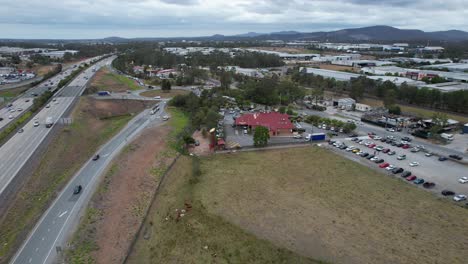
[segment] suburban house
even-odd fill
[[[269,129],[270,136],[287,135],[292,133],[294,126],[289,119],[289,117],[287,114],[283,114],[276,112],[270,112],[266,113],[250,113],[242,115],[236,118],[235,123],[236,126],[246,126],[253,130],[259,126],[263,126]]]

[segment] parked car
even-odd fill
[[[391,150],[387,148],[386,148],[382,150],[383,153],[387,153]]]
[[[372,148],[373,148],[377,145],[375,144],[371,144],[367,147]]]
[[[381,168],[385,168],[389,166],[391,164],[387,163],[383,163],[378,166]]]
[[[459,202],[459,201],[463,201],[467,199],[467,196],[462,194],[457,194],[459,195],[454,196],[453,200]]]
[[[426,157],[430,157],[434,155],[430,152],[426,152],[425,155]]]
[[[440,161],[445,161],[448,159],[446,157],[442,156],[441,156],[437,159]]]
[[[391,164],[392,165],[390,165],[384,169],[388,170],[386,171],[391,171],[396,168],[396,166]]]
[[[362,157],[366,157],[369,156],[369,153],[365,152],[359,155]]]
[[[401,176],[402,177],[406,178],[407,177],[412,175],[413,174],[409,171],[404,171]]]
[[[404,170],[401,168],[398,167],[392,170],[393,175],[394,174],[402,173]]]
[[[397,158],[397,160],[405,160],[406,159],[406,155],[399,155]]]
[[[462,184],[468,183],[468,177],[464,176],[465,177],[462,177],[457,181]]]
[[[429,189],[434,187],[435,185],[435,183],[431,182],[424,182],[423,185],[423,187]]]
[[[374,162],[378,164],[379,164],[384,162],[384,159],[379,159]]]
[[[457,160],[462,160],[462,157],[458,155],[452,154],[453,155],[449,155],[449,157]]]
[[[410,142],[412,141],[412,139],[406,136],[401,139],[402,140]]]
[[[456,194],[452,191],[448,190],[444,190],[440,193],[444,196],[452,196]]]
[[[371,154],[367,156],[366,159],[370,160],[375,157],[375,156]]]
[[[416,147],[412,148],[410,151],[413,153],[415,153],[420,151],[420,149]]]
[[[404,146],[400,146],[404,149],[406,149],[410,148],[410,145],[406,144],[402,145]]]
[[[354,137],[352,138],[358,137],[358,135],[354,133],[352,134],[350,134],[349,137]]]
[[[78,186],[75,186],[73,193],[74,195],[75,193],[75,195],[80,193],[82,189],[82,186],[80,185],[76,185]]]
[[[394,155],[397,153],[394,151],[390,151],[386,154],[390,155]]]
[[[380,159],[379,157],[375,156],[370,159],[370,160],[375,162],[376,161]]]
[[[22,128],[18,130],[18,133],[23,133],[24,131],[24,129]]]
[[[415,162],[411,162],[410,161],[409,166],[414,167],[418,166],[421,164],[419,162],[413,161]]]
[[[420,178],[418,178],[414,180],[413,183],[416,184],[423,184],[425,182],[424,179]]]
[[[406,180],[409,181],[414,181],[417,177],[413,175],[406,177]]]
[[[385,148],[382,146],[377,146],[375,149],[378,151],[381,151]]]

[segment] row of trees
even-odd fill
[[[339,120],[327,118],[325,118],[318,116],[312,115],[310,115],[306,117],[305,122],[317,126],[321,124],[325,124],[325,125],[334,127],[340,129],[342,128],[344,133],[348,133],[356,129],[356,125],[353,123],[344,122]]]
[[[286,80],[280,81],[275,78],[265,78],[261,79],[248,79],[245,83],[241,84],[239,88],[243,91],[244,98],[253,102],[270,106],[279,104],[283,105],[287,105],[305,96],[305,90],[292,81]]]

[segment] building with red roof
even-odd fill
[[[246,126],[253,130],[258,126],[263,126],[269,129],[271,136],[274,136],[284,134],[288,134],[292,133],[294,126],[289,119],[289,117],[287,114],[283,114],[276,112],[271,112],[267,113],[250,113],[242,115],[236,118],[235,123],[236,126]]]

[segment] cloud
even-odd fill
[[[427,31],[453,29],[468,30],[468,9],[464,8],[466,0],[415,0],[411,1],[401,0],[283,0],[156,0],[74,0],[62,1],[40,0],[16,1],[0,0],[0,23],[2,30],[2,37],[19,36],[27,37],[35,32],[19,25],[27,25],[31,27],[70,28],[81,34],[100,37],[107,36],[111,33],[128,37],[132,32],[171,35],[188,36],[219,33],[224,34],[254,31],[263,32],[284,30],[315,31],[375,25],[389,25],[404,28],[415,28]],[[63,35],[63,31],[50,30],[48,34]],[[88,31],[78,31],[86,27]]]

